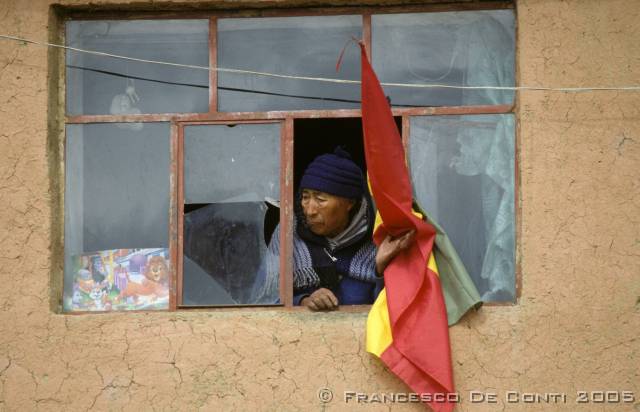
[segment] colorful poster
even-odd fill
[[[77,311],[111,311],[134,310],[156,310],[169,309],[169,251],[165,248],[154,248],[152,249],[120,249],[91,252],[72,257],[71,270],[66,274],[73,276],[72,290],[65,290],[64,310],[68,312]]]

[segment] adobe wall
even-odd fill
[[[51,208],[58,189],[49,169],[55,162],[55,124],[48,125],[49,90],[47,49],[0,39],[0,293],[0,411],[49,410],[251,410],[423,410],[419,405],[394,404],[380,405],[343,403],[343,390],[371,393],[406,392],[405,386],[363,350],[366,313],[311,314],[263,310],[160,313],[127,313],[69,316],[54,313],[50,307],[51,273],[59,266],[60,256],[50,248],[59,228],[59,211]],[[640,126],[640,92],[557,93],[524,91],[518,99],[519,241],[518,257],[522,279],[522,295],[517,305],[485,307],[450,329],[457,387],[464,399],[459,410],[496,410],[504,407],[505,391],[567,393],[567,403],[553,406],[566,411],[601,410],[601,405],[575,405],[576,390],[633,390],[636,402],[624,405],[626,410],[640,410]],[[521,85],[564,86],[640,85],[640,2],[633,0],[518,0],[518,80]],[[49,1],[4,0],[0,2],[0,32],[42,41],[48,39]],[[497,393],[497,404],[471,403],[467,397],[471,390]],[[550,410],[549,404],[506,404],[506,409]],[[322,405],[316,392],[324,387],[334,390],[334,401]],[[282,0],[267,4],[319,4],[315,1],[289,2]],[[62,5],[83,3],[63,0]]]

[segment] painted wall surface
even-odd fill
[[[407,392],[405,386],[363,350],[366,313],[319,314],[262,310],[116,314],[67,316],[55,313],[50,306],[51,278],[62,261],[51,245],[59,227],[54,201],[59,184],[50,172],[57,135],[49,132],[49,96],[48,55],[44,47],[0,40],[0,411],[54,410],[423,410],[421,405],[344,403],[343,390],[369,393]],[[459,410],[625,410],[640,410],[640,92],[571,93],[523,92],[518,98],[519,242],[518,259],[521,267],[522,295],[517,305],[485,307],[451,329],[455,376],[463,400]],[[518,0],[518,80],[521,85],[564,86],[640,85],[640,2],[633,0]],[[42,41],[48,39],[49,1],[1,0],[0,5],[0,32]],[[598,404],[575,405],[578,390],[633,391],[635,402],[608,407]],[[567,393],[567,403],[543,404],[506,403],[505,390],[533,393]],[[471,390],[496,393],[496,403],[472,403],[468,397]],[[317,390],[327,387],[334,391],[334,400],[324,405],[318,400]],[[306,4],[281,0],[263,4]],[[226,1],[220,5],[249,3]],[[63,5],[82,3],[68,0]]]

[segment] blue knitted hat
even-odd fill
[[[317,157],[308,165],[301,180],[300,188],[316,190],[342,197],[359,200],[363,195],[364,191],[364,178],[361,170],[344,149],[337,147],[333,154],[324,154]]]

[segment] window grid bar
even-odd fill
[[[183,287],[183,263],[184,253],[183,249],[184,235],[184,127],[178,123],[177,146],[178,151],[177,156],[177,179],[178,183],[177,188],[177,236],[177,259],[176,266],[172,272],[176,278],[176,294],[175,299],[176,305],[176,309],[182,305]]]
[[[106,123],[123,122],[167,122],[171,121],[182,122],[235,121],[266,120],[283,120],[287,118],[299,119],[310,118],[332,118],[361,117],[361,109],[340,109],[336,110],[311,110],[289,111],[247,112],[227,112],[188,114],[169,113],[165,114],[115,115],[88,115],[66,116],[66,124]],[[514,104],[506,104],[502,105],[450,106],[407,108],[392,108],[393,116],[428,116],[451,115],[482,114],[500,114],[513,113]]]
[[[281,194],[280,223],[280,243],[281,247],[280,260],[280,291],[281,301],[285,307],[289,308],[293,307],[293,232],[294,228],[292,226],[294,209],[293,205],[294,199],[293,179],[294,161],[293,157],[294,141],[294,137],[293,118],[289,117],[285,121],[282,128],[281,141],[280,190]]]
[[[522,208],[519,208],[521,183],[521,174],[519,168],[519,154],[521,139],[519,125],[519,118],[515,113],[519,112],[521,93],[517,90],[514,96],[514,119],[515,123],[514,132],[515,143],[514,152],[514,214],[515,236],[515,289],[515,299],[514,304],[518,303],[521,297],[523,282],[523,272],[520,258],[522,255],[520,251],[522,235]],[[520,49],[516,46],[520,43],[519,24],[516,14],[514,32],[515,51],[514,78],[516,86],[521,86],[520,73]]]
[[[179,167],[181,156],[179,153],[179,126],[175,123],[171,123],[170,150],[170,196],[169,237],[170,267],[169,280],[170,293],[169,296],[169,309],[174,312],[177,307],[177,301],[176,297],[178,296],[177,285],[179,261],[178,258],[179,253],[178,240],[178,213],[180,193],[178,189],[179,184],[176,179],[180,178]]]
[[[523,282],[523,275],[521,261],[519,257],[523,255],[520,252],[521,243],[519,239],[523,239],[522,234],[522,208],[519,208],[521,183],[521,175],[519,165],[519,159],[520,143],[519,122],[518,117],[514,115],[515,124],[514,131],[515,139],[514,146],[514,215],[515,237],[515,248],[514,252],[515,266],[515,299],[514,304],[517,304],[521,297]]]
[[[371,21],[372,21],[370,12],[363,14],[363,40],[365,47],[368,59],[371,63],[372,59],[372,32]]]
[[[410,128],[410,116],[406,115],[402,116],[401,130],[401,134],[404,151],[405,155],[405,159],[408,159],[409,153]]]
[[[210,125],[225,125],[248,124],[259,124],[280,123],[285,119],[252,119],[248,120],[236,119],[220,119],[218,120],[209,120],[187,121],[181,121],[178,123],[182,126]]]
[[[212,17],[209,22],[209,67],[217,68],[217,17]],[[209,113],[216,113],[218,106],[217,75],[217,70],[209,70]]]
[[[120,11],[109,10],[107,5],[101,11],[99,6],[92,6],[90,10],[87,6],[67,7],[63,10],[65,20],[100,20],[115,19],[119,20],[152,19],[156,20],[163,19],[195,19],[212,18],[271,17],[311,16],[373,14],[389,14],[429,12],[466,11],[506,9],[515,9],[514,2],[507,0],[499,1],[448,3],[440,3],[409,5],[350,6],[305,8],[286,8],[268,9],[251,7],[241,8],[242,4],[234,5],[235,10],[206,10],[202,12],[156,11],[147,9],[142,5],[129,11],[125,17]]]

